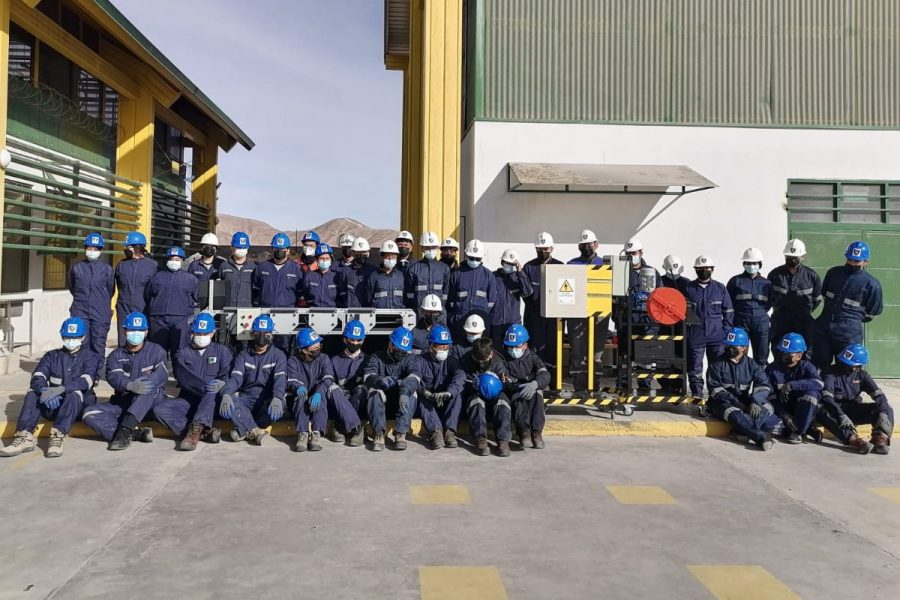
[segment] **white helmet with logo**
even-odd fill
[[[439,312],[443,310],[442,304],[441,300],[439,296],[434,294],[427,294],[423,299],[419,307],[424,311],[428,311]]]
[[[441,248],[454,248],[458,250],[460,246],[458,242],[453,238],[448,236],[441,244]]]
[[[593,243],[598,241],[596,234],[590,230],[583,230],[581,234],[581,238],[578,244]]]
[[[798,239],[790,239],[785,247],[783,254],[787,257],[801,257],[806,255],[806,248],[804,242]]]
[[[546,248],[553,247],[554,243],[553,237],[550,233],[546,232],[541,232],[538,236],[536,241],[534,245],[535,248]]]
[[[352,244],[352,250],[355,252],[366,252],[370,251],[370,245],[367,239],[363,237],[357,237]]]
[[[206,233],[201,239],[201,244],[205,245],[209,245],[218,246],[219,242],[217,236],[213,233]]]
[[[439,244],[439,240],[436,234],[430,231],[425,231],[420,237],[420,247],[437,247]]]
[[[752,247],[745,250],[742,256],[742,262],[759,263],[763,263],[763,254],[761,250],[754,247]]]
[[[382,254],[387,254],[391,253],[395,254],[399,254],[399,250],[397,244],[392,240],[387,240],[381,245],[380,252]]]
[[[517,252],[511,248],[507,248],[503,253],[501,257],[501,261],[505,263],[514,264],[518,263],[520,258]]]
[[[396,239],[397,240],[407,240],[410,242],[414,242],[414,238],[411,232],[405,230],[401,230]]]
[[[483,318],[476,314],[472,314],[465,320],[463,329],[466,333],[473,334],[482,334],[485,330],[485,326]]]
[[[680,257],[673,255],[669,255],[664,258],[663,264],[663,268],[665,272],[675,276],[681,275],[684,270],[684,265]]]
[[[340,236],[339,241],[339,247],[352,247],[356,237],[353,233],[345,233]]]
[[[626,243],[624,249],[625,253],[631,253],[641,251],[643,250],[643,246],[641,241],[636,238],[630,238]]]
[[[483,259],[485,255],[485,249],[484,245],[481,241],[476,239],[472,239],[466,244],[465,251],[466,256],[470,258],[474,258]]]
[[[695,259],[694,266],[695,269],[700,268],[711,268],[715,267],[715,263],[711,257],[707,255],[700,255]]]

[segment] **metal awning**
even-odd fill
[[[630,194],[681,195],[714,188],[719,186],[685,165],[629,165],[593,164],[526,163],[508,163],[508,191],[513,192],[590,193],[607,194]]]

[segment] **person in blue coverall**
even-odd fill
[[[331,357],[335,381],[359,417],[361,423],[357,430],[351,433],[347,442],[349,446],[361,446],[364,442],[364,431],[362,423],[367,417],[367,389],[363,382],[363,368],[368,357],[362,349],[366,336],[366,330],[364,324],[357,320],[349,320],[346,325],[343,332],[343,349]],[[329,416],[333,421],[338,418],[337,411],[330,408]],[[340,441],[337,437],[332,441]],[[335,427],[334,432],[340,431]]]
[[[257,265],[255,261],[248,259],[248,254],[250,246],[250,238],[246,233],[238,231],[232,237],[232,255],[220,264],[217,278],[226,282],[226,293],[225,306],[232,307],[251,307],[253,303],[253,278]]]
[[[428,335],[428,346],[425,352],[415,357],[415,365],[413,369],[421,379],[419,387],[416,393],[419,412],[430,447],[434,450],[446,447],[455,449],[458,445],[456,438],[462,403],[462,392],[466,382],[465,374],[460,370],[454,369],[448,360],[450,347],[453,343],[449,330],[443,325],[438,324],[432,327]]]
[[[179,247],[172,247],[167,250],[166,270],[157,271],[145,288],[145,298],[147,306],[147,315],[150,320],[149,340],[161,346],[173,357],[180,348],[188,343],[190,332],[190,325],[197,303],[198,279],[183,269],[184,251]]]
[[[333,269],[333,250],[329,244],[319,243],[316,249],[315,255],[318,266],[317,270],[305,273],[303,284],[303,297],[308,307],[323,308],[333,308],[337,306],[338,290],[336,279],[336,273]]]
[[[273,238],[271,244],[273,257],[258,264],[254,273],[253,284],[253,305],[257,307],[270,308],[295,307],[302,298],[304,274],[303,268],[298,264],[289,258],[290,240],[286,234],[278,233]],[[288,335],[278,335],[273,337],[275,345],[285,353],[289,352],[292,341],[292,337]]]
[[[595,320],[594,349],[588,349],[588,319],[568,319],[566,324],[570,346],[569,359],[569,372],[573,379],[573,384],[576,391],[587,391],[587,361],[598,359],[604,348],[609,331],[610,315]],[[569,260],[567,264],[574,265],[593,265],[598,266],[604,264],[604,258],[597,254],[598,242],[596,234],[590,230],[583,230],[578,244],[579,256]]]
[[[697,278],[686,285],[683,291],[690,314],[700,321],[686,325],[689,381],[691,394],[695,397],[702,397],[703,389],[703,361],[705,353],[708,364],[721,357],[724,349],[723,341],[726,333],[733,325],[733,306],[725,285],[712,279],[714,262],[709,256],[701,255],[695,260],[694,267]]]
[[[104,358],[107,338],[112,320],[112,298],[115,291],[115,276],[112,267],[101,258],[105,242],[101,234],[94,233],[87,235],[84,241],[85,260],[74,263],[68,274],[68,288],[73,298],[69,316],[82,318],[87,328],[86,338],[88,349]]]
[[[804,338],[799,333],[788,333],[781,339],[776,352],[776,360],[765,368],[772,390],[769,400],[775,408],[775,414],[784,421],[783,438],[787,443],[795,444],[802,443],[802,436],[807,437],[818,443],[822,441],[822,434],[815,426],[815,421],[820,408],[821,395],[824,385],[818,370],[812,363],[804,358],[807,348]]]
[[[128,315],[137,312],[146,313],[145,288],[158,269],[157,262],[146,255],[146,237],[141,232],[131,232],[126,235],[123,251],[125,258],[118,263],[115,268],[115,280],[117,292],[116,309],[118,336],[118,347],[126,344],[124,323]]]
[[[496,300],[492,312],[491,333],[495,348],[501,348],[506,332],[512,324],[522,324],[522,302],[533,294],[534,290],[528,277],[524,272],[517,252],[513,249],[506,249],[501,256],[501,267],[494,272],[496,292]]]
[[[485,317],[485,326],[490,328],[490,317],[496,301],[496,286],[494,274],[482,264],[486,250],[482,241],[474,239],[466,244],[465,251],[466,261],[450,275],[448,283],[448,296],[446,304],[447,323],[453,337],[460,338],[464,335],[462,329],[465,318],[474,312]]]
[[[771,307],[771,283],[761,273],[763,254],[758,248],[747,248],[742,257],[744,272],[729,279],[726,287],[734,308],[734,325],[745,329],[750,337],[753,359],[765,368],[768,363],[770,321],[768,312]]]
[[[412,354],[413,336],[412,331],[399,326],[390,335],[387,349],[379,351],[369,356],[364,368],[363,383],[368,387],[367,412],[374,435],[372,451],[382,451],[385,447],[385,434],[387,427],[387,418],[395,413],[394,436],[394,448],[401,451],[407,448],[406,436],[410,431],[412,419],[416,412],[416,397],[415,392],[421,384],[421,378],[416,372]]]
[[[807,355],[811,346],[814,320],[811,313],[820,305],[822,298],[821,288],[822,282],[815,270],[803,264],[806,256],[806,248],[803,240],[793,239],[787,242],[784,249],[784,263],[768,273],[767,278],[771,283],[770,303],[772,307],[770,322],[770,343],[774,351],[786,333],[796,332],[803,336],[807,343]]]
[[[541,358],[551,372],[555,372],[556,366],[556,319],[541,317],[541,306],[542,286],[541,277],[543,265],[563,264],[561,261],[552,257],[554,240],[551,234],[547,232],[540,232],[534,245],[536,257],[525,263],[522,269],[534,292],[529,296],[524,298],[524,325],[530,334],[530,349]]]
[[[422,234],[420,238],[420,244],[423,254],[423,258],[410,264],[409,268],[405,272],[405,303],[408,308],[418,311],[427,295],[437,295],[443,303],[447,298],[450,267],[439,260],[438,248],[440,243],[436,234],[429,231]]]

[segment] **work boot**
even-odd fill
[[[140,442],[145,443],[152,443],[154,439],[153,431],[151,427],[135,427],[132,434],[133,439]]]
[[[268,437],[269,433],[266,429],[256,427],[251,430],[248,437],[251,442],[259,446],[262,445],[264,440]]]
[[[525,446],[526,439],[530,437],[528,433],[524,431],[517,432],[517,437],[519,449],[523,451],[526,450],[526,444]]]
[[[865,455],[869,454],[873,450],[873,445],[856,434],[853,434],[848,441],[848,445],[855,449],[858,453]]]
[[[545,445],[542,435],[542,431],[532,431],[531,435],[532,443],[532,447],[535,449],[544,449]]]
[[[364,431],[362,426],[358,426],[350,432],[347,436],[347,445],[351,447],[358,447],[363,445],[364,441]]]
[[[740,433],[734,432],[729,433],[729,438],[737,443],[747,445],[750,441],[750,437],[746,435]]]
[[[384,432],[375,432],[373,439],[373,444],[372,451],[379,452],[385,450],[385,436]]]
[[[889,455],[889,439],[887,435],[880,431],[877,431],[872,434],[871,442],[873,446],[873,453],[881,455]]]
[[[430,437],[430,444],[432,449],[436,450],[444,448],[444,438],[442,430],[435,430]]]
[[[824,437],[823,432],[816,427],[812,427],[806,432],[805,436],[808,440],[814,443],[819,444],[823,441]]]
[[[444,434],[444,444],[446,448],[458,448],[458,443],[454,431],[447,429]]]
[[[486,436],[478,436],[476,439],[476,451],[477,455],[482,456],[490,456],[490,449],[488,444],[488,440]]]
[[[320,442],[321,439],[320,432],[316,431],[313,431],[309,439],[308,446],[309,451],[315,452],[322,450],[322,446]]]
[[[234,442],[238,442],[243,441],[247,439],[247,434],[240,434],[236,428],[230,431],[229,434],[230,439]]]
[[[801,436],[795,431],[789,430],[784,433],[783,438],[784,441],[789,444],[801,444],[802,440]]]
[[[499,440],[498,443],[498,455],[501,457],[510,457],[510,450],[509,441],[505,440]]]
[[[773,438],[768,434],[764,434],[757,442],[757,443],[761,451],[767,451],[771,450],[774,446],[775,442]]]
[[[345,439],[344,434],[341,433],[336,426],[332,428],[329,436],[329,440],[335,443],[341,443],[341,444],[345,443]]]
[[[190,425],[189,430],[183,439],[178,444],[177,449],[181,451],[194,451],[199,444],[203,428],[201,424],[195,422]]]
[[[113,439],[108,444],[108,450],[113,451],[118,451],[127,449],[131,444],[134,437],[134,430],[120,426],[116,431]]]
[[[63,452],[63,443],[66,436],[67,435],[52,427],[49,441],[49,445],[46,454],[46,458],[53,458],[62,456]]]
[[[16,432],[14,440],[8,445],[0,450],[0,457],[13,457],[25,453],[33,451],[35,447],[35,438],[33,432],[23,430]]]
[[[207,443],[212,444],[218,444],[221,439],[221,429],[214,427],[205,427],[201,435],[201,440]]]
[[[299,432],[293,449],[296,452],[306,452],[308,448],[309,438],[309,433],[305,432]]]
[[[407,449],[406,433],[399,433],[395,432],[394,437],[394,446],[395,450],[402,451]]]

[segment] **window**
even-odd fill
[[[16,25],[11,23],[9,43],[9,76],[29,80],[33,80],[33,69],[35,40],[32,36]]]
[[[900,182],[840,181],[810,181],[790,180],[787,194],[789,215],[791,223],[843,223],[866,224],[900,223]]]
[[[39,71],[38,78],[40,83],[53,89],[63,96],[72,99],[74,95],[76,73],[77,69],[74,64],[61,54],[45,44],[41,44],[40,48]]]
[[[4,233],[3,241],[4,245],[2,256],[2,281],[0,281],[0,293],[19,293],[28,291],[28,250],[14,247],[13,245],[29,245],[29,237],[18,233],[10,234]],[[29,215],[30,211],[25,205],[30,204],[32,199],[28,194],[28,189],[24,189],[12,182],[7,181],[5,194],[6,202],[4,206],[4,229],[11,229],[24,231],[29,229],[28,222],[15,219],[15,215],[24,216]]]
[[[68,284],[67,279],[67,275],[70,268],[79,258],[77,255],[67,254],[48,254],[44,256],[43,283],[43,289],[47,291],[54,290],[62,290],[67,288]]]

